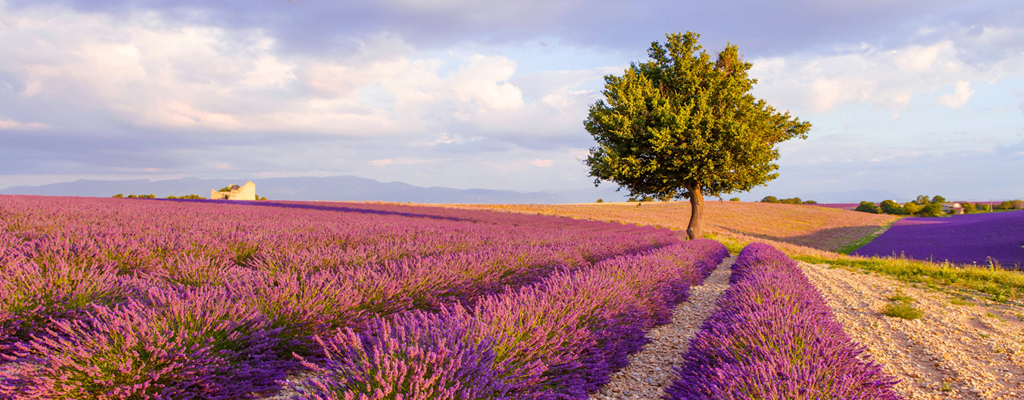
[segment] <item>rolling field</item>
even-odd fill
[[[674,306],[728,254],[721,244],[708,240],[682,243],[668,230],[541,216],[375,204],[141,200],[19,196],[0,196],[0,398],[134,399],[139,398],[261,398],[288,390],[294,398],[342,398],[377,393],[448,398],[578,398],[602,383],[644,340],[644,332],[668,319]]]
[[[1004,267],[1018,269],[1024,266],[1024,211],[956,215],[945,218],[904,218],[894,223],[890,229],[866,245],[850,254],[865,256],[903,256],[919,260],[947,261],[954,263],[987,266],[990,260]]]
[[[717,237],[732,238],[745,242],[756,240],[766,241],[785,249],[798,249],[809,254],[822,254],[820,250],[834,251],[877,231],[881,227],[895,219],[893,216],[863,213],[806,205],[771,204],[766,203],[706,201],[704,232]],[[689,220],[690,206],[688,202],[650,202],[637,207],[637,203],[604,203],[561,205],[470,205],[450,204],[443,207],[502,211],[520,213],[564,216],[578,219],[595,220],[662,227],[685,232]]]
[[[584,399],[597,392],[642,349],[651,330],[670,322],[690,294],[728,254],[725,245],[709,239],[680,242],[680,232],[641,225],[686,229],[688,203],[460,206],[509,212],[373,203],[250,202],[0,196],[0,398],[134,399],[139,398],[284,399],[401,398],[476,399]],[[739,398],[807,393],[822,397],[893,398],[893,382],[841,330],[820,296],[790,257],[764,244],[747,246],[734,266],[732,283],[686,353],[678,383],[667,392],[674,398]],[[852,260],[901,266],[929,284],[984,281],[984,285],[1024,285],[1017,274],[1001,271],[950,270],[925,263],[843,256],[830,252],[879,229],[891,217],[817,207],[774,204],[708,202],[708,233],[735,249],[757,240],[794,254],[826,258],[838,263]],[[913,378],[886,365],[904,391]],[[793,359],[820,362],[810,370]]]

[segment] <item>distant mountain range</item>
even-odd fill
[[[255,183],[257,194],[272,200],[376,201],[433,203],[526,204],[592,203],[601,198],[606,201],[625,201],[627,192],[616,192],[612,184],[604,184],[600,188],[537,192],[523,192],[481,189],[458,189],[439,187],[421,187],[399,182],[384,182],[352,176],[333,176],[329,177],[307,177],[240,179],[209,179],[189,178],[156,181],[144,180],[85,180],[36,186],[18,186],[0,189],[0,194],[100,197],[109,197],[116,194],[153,194],[160,198],[193,194],[208,197],[211,189],[217,189],[232,184],[242,184],[251,179]]]

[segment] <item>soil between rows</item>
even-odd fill
[[[679,304],[674,311],[672,322],[652,330],[647,334],[651,340],[641,351],[632,355],[628,366],[612,374],[610,381],[604,385],[601,391],[591,396],[590,400],[635,399],[660,399],[664,393],[664,389],[670,386],[679,376],[672,367],[681,366],[683,354],[687,351],[689,342],[700,329],[704,321],[714,310],[716,301],[726,289],[731,275],[731,267],[737,257],[733,256],[723,260],[701,285],[693,286],[687,301]]]

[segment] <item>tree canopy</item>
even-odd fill
[[[805,139],[811,125],[774,108],[750,93],[757,80],[747,76],[752,64],[742,60],[737,46],[729,44],[714,59],[698,45],[698,33],[668,34],[666,44],[653,42],[648,52],[650,61],[632,64],[621,76],[609,75],[605,77],[604,99],[592,104],[584,124],[599,146],[591,149],[586,162],[597,186],[602,181],[611,181],[628,190],[631,197],[666,199],[690,199],[692,210],[687,237],[700,238],[704,195],[716,196],[737,191],[747,191],[777,177],[779,153],[775,144],[797,137]]]

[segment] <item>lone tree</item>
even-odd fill
[[[811,125],[785,113],[779,113],[764,101],[749,94],[757,80],[747,76],[752,64],[741,60],[737,46],[728,44],[714,61],[697,43],[698,34],[689,31],[685,34],[667,34],[667,44],[652,43],[648,53],[651,60],[643,63],[632,63],[623,76],[607,75],[603,99],[591,105],[585,127],[599,145],[592,149],[586,161],[597,186],[602,181],[611,181],[628,190],[633,198],[688,199],[693,207],[686,235],[691,239],[702,237],[703,200],[705,195],[715,196],[740,191],[747,191],[777,177],[779,153],[775,144],[796,137],[805,138]]]

